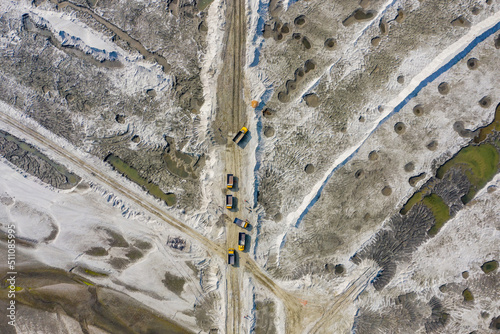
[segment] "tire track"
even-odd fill
[[[341,293],[332,305],[330,305],[328,310],[324,313],[311,330],[310,333],[317,333],[329,321],[334,317],[334,315],[348,303],[352,303],[355,299],[366,287],[369,283],[373,276],[376,274],[377,270],[370,268],[368,268],[355,280]]]

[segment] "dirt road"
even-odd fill
[[[236,176],[238,181],[235,188],[228,192],[237,198],[236,207],[228,213],[229,219],[226,223],[226,248],[234,248],[237,252],[237,267],[227,266],[226,277],[226,333],[233,334],[242,332],[242,299],[240,295],[242,288],[242,280],[243,272],[241,268],[246,265],[246,259],[238,249],[237,241],[239,232],[242,231],[239,227],[232,223],[238,214],[242,216],[243,198],[238,194],[243,194],[246,190],[242,188],[246,182],[239,182],[242,174],[241,163],[244,158],[244,151],[232,141],[231,134],[235,134],[244,124],[246,120],[246,109],[243,100],[243,66],[245,38],[246,33],[245,24],[245,0],[238,0],[228,3],[228,16],[227,21],[230,26],[224,53],[223,73],[219,79],[221,83],[218,88],[218,104],[226,123],[225,130],[227,137],[224,174],[230,173]]]

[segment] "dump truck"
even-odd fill
[[[233,248],[229,248],[228,253],[228,264],[234,265],[235,263],[235,250]]]
[[[226,181],[227,187],[228,189],[232,189],[234,184],[234,179],[233,174],[227,174],[227,183]]]
[[[238,226],[242,227],[243,228],[247,228],[248,224],[248,220],[246,220],[244,221],[238,218],[235,218],[234,222],[232,223],[234,223]]]
[[[226,208],[228,209],[232,209],[233,207],[233,196],[231,195],[226,195]]]
[[[242,127],[241,129],[236,135],[233,139],[233,141],[237,144],[241,141],[247,132],[249,130],[245,127]]]
[[[246,238],[246,234],[244,232],[240,232],[239,235],[238,243],[238,247],[240,251],[244,251],[245,247]]]

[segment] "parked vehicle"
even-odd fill
[[[233,196],[231,195],[226,195],[226,208],[228,209],[232,209],[233,207]]]
[[[229,248],[228,253],[228,264],[230,264],[234,266],[235,262],[235,250],[233,248]]]
[[[237,144],[241,141],[247,132],[249,130],[245,127],[242,127],[241,129],[236,135],[233,139],[233,141]]]
[[[239,235],[238,243],[238,247],[240,251],[244,251],[245,247],[246,238],[246,234],[244,232],[240,232]]]
[[[248,220],[246,220],[244,221],[238,218],[235,218],[234,222],[232,222],[239,226],[243,228],[247,228],[248,224]]]
[[[228,189],[232,189],[234,184],[234,179],[233,174],[227,174],[227,183],[226,181],[227,187]]]

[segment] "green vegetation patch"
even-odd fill
[[[446,221],[450,219],[449,207],[443,200],[441,197],[435,194],[431,194],[423,198],[422,203],[426,206],[433,212],[435,219],[435,223],[428,232],[430,236],[431,235],[436,235],[439,231]]]
[[[494,271],[498,269],[498,261],[494,260],[486,262],[481,266],[481,268],[483,271],[483,272],[487,274]]]
[[[468,288],[464,290],[462,294],[464,298],[464,301],[469,302],[474,300],[474,298],[472,293]]]
[[[420,202],[422,199],[423,195],[422,191],[418,191],[420,192],[413,193],[415,194],[408,200],[400,211],[401,214],[404,215],[416,204]]]
[[[164,201],[167,205],[171,206],[176,203],[176,198],[175,194],[171,193],[165,193],[155,184],[140,176],[137,170],[126,163],[118,157],[110,153],[105,159],[105,161],[111,164],[115,170],[116,170],[132,181],[138,184],[147,190],[151,195]]]
[[[496,109],[494,120],[488,125],[480,129],[479,135],[474,138],[474,142],[478,143],[482,142],[486,139],[488,135],[494,131],[500,131],[500,104],[499,104]]]
[[[469,191],[462,199],[463,203],[468,203],[475,195],[487,182],[491,180],[498,170],[499,154],[495,146],[488,144],[482,144],[480,145],[470,145],[460,150],[457,154],[438,169],[436,176],[441,179],[446,173],[448,171],[453,168],[458,168],[462,169],[471,184],[471,187]]]
[[[206,9],[213,1],[214,0],[199,0],[197,4],[199,10],[202,11]]]
[[[104,277],[108,276],[108,274],[96,272],[89,269],[84,269],[84,272],[89,275],[96,277]]]
[[[165,275],[165,279],[163,280],[162,281],[165,286],[166,287],[171,291],[178,295],[182,293],[184,286],[185,282],[186,282],[184,278],[176,276],[166,271]]]

